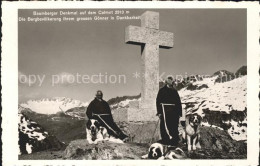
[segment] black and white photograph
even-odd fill
[[[17,161],[44,160],[140,160],[147,161],[151,160],[196,161],[211,160],[232,161],[247,160],[251,153],[248,147],[249,141],[249,112],[258,116],[259,110],[252,110],[252,106],[248,106],[250,91],[248,71],[250,62],[248,58],[248,46],[251,40],[248,36],[248,8],[162,8],[158,7],[134,8],[113,7],[109,8],[80,8],[57,8],[53,7],[27,8],[17,8],[17,47],[16,74],[14,78],[18,78],[16,106],[17,121],[12,121],[14,128],[17,132]],[[256,123],[258,130],[259,122],[252,119],[252,123]],[[259,68],[258,59],[255,67]],[[256,136],[259,142],[259,131]],[[259,143],[254,146],[259,149]]]

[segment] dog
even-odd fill
[[[97,120],[93,119],[89,119],[86,124],[86,138],[89,144],[96,144],[101,141],[104,141],[109,140],[110,137],[108,133],[106,128],[101,126],[99,122]]]
[[[165,157],[159,158],[162,159],[171,159],[169,160],[178,159],[187,159],[187,157],[183,150],[180,148],[174,148],[176,149],[169,150],[167,154],[166,153]]]
[[[148,154],[142,156],[141,158],[144,159],[155,159],[159,160],[170,159],[177,159],[186,158],[186,156],[182,149],[178,148],[174,148],[170,146],[164,145],[160,143],[154,143],[149,147]]]
[[[186,140],[187,145],[188,149],[188,151],[199,149],[201,149],[200,142],[200,134],[201,120],[202,120],[201,116],[196,113],[194,114],[190,114],[186,116],[185,125],[185,129],[183,133],[183,139]]]

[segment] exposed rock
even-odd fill
[[[227,131],[221,130],[215,128],[209,127],[203,127],[201,131],[201,146],[205,149],[221,150],[224,153],[229,153],[246,154],[247,150],[246,145],[243,141],[234,141]]]
[[[62,154],[63,156],[64,148],[63,150],[55,151],[51,150],[41,151],[30,154],[26,154],[20,155],[18,156],[18,160],[61,160],[62,158]]]
[[[236,76],[237,77],[247,75],[247,66],[243,66],[237,70],[235,74]]]
[[[189,85],[188,83],[187,90],[200,90],[204,88],[208,88],[209,87],[205,84],[199,85],[194,85],[190,83]]]
[[[19,140],[20,154],[28,154],[49,149],[53,149],[58,150],[62,148],[64,144],[61,143],[55,136],[51,135],[46,131],[45,132],[44,128],[35,122],[31,120],[21,113],[18,114],[20,119],[18,126],[19,136]]]
[[[80,139],[82,140],[77,140],[73,141],[69,144],[64,152],[63,157],[65,159],[72,160],[70,159],[79,160],[103,160],[124,159],[141,159],[141,156],[147,153],[149,146],[146,144],[127,143],[123,144],[113,143],[109,142],[99,143],[96,145],[92,144],[88,144],[86,140],[84,139]]]
[[[219,71],[214,73],[213,75],[218,76],[216,80],[214,81],[217,83],[221,83],[233,80],[235,78],[235,74],[226,70],[221,70]]]
[[[151,143],[130,143],[120,144],[109,142],[101,142],[96,145],[92,144],[88,144],[85,139],[73,141],[69,144],[63,154],[63,159],[73,160],[102,160],[125,159],[141,159],[141,155],[142,156],[148,153],[148,150]],[[188,152],[185,141],[180,143],[179,147],[184,150],[184,153],[187,154],[187,158],[196,159],[233,159],[238,158],[242,159],[247,157],[247,144],[242,141],[234,141],[228,133],[227,131],[221,130],[216,128],[208,127],[201,127],[201,137],[200,141],[202,149],[198,149],[194,151]]]
[[[67,114],[66,115],[62,114],[62,116],[55,114],[48,115],[44,114],[41,114],[33,112],[26,112],[22,111],[23,115],[24,115],[38,124],[44,128],[49,134],[54,135],[56,136],[58,140],[67,144],[71,141],[77,139],[81,139],[85,138],[86,134],[86,130],[85,132],[86,126],[86,120],[84,119],[79,118],[71,116]]]
[[[151,143],[129,143],[121,144],[109,142],[101,142],[96,145],[87,143],[86,139],[79,139],[71,142],[64,151],[45,151],[33,153],[29,155],[23,155],[19,156],[19,159],[31,160],[32,159],[39,159],[43,160],[48,159],[54,159],[61,160],[59,159],[76,160],[110,160],[117,159],[134,160],[132,159],[139,160],[144,155],[148,153],[148,150]],[[229,135],[227,131],[221,130],[217,128],[207,127],[201,127],[201,137],[200,141],[202,149],[198,149],[194,151],[188,152],[185,142],[180,142],[179,147],[183,150],[185,154],[185,158],[196,159],[243,159],[247,158],[247,144],[242,141],[236,141],[232,139]],[[142,135],[142,131],[140,131],[138,135]]]
[[[215,159],[242,159],[247,157],[247,144],[243,141],[234,141],[228,133],[227,131],[216,129],[218,128],[206,127],[202,127],[201,132],[201,137],[200,141],[202,149],[194,151],[188,154],[188,158],[189,157],[193,159],[210,159],[208,158]]]

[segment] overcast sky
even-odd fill
[[[122,21],[96,21],[74,22],[60,22],[62,23],[44,22],[37,23],[29,22],[19,22],[18,38],[19,74],[46,76],[42,85],[38,86],[38,82],[32,86],[25,84],[19,84],[19,101],[22,102],[31,99],[38,99],[44,97],[54,97],[58,96],[74,98],[83,101],[90,101],[94,96],[96,90],[100,89],[104,91],[104,98],[108,100],[113,97],[128,95],[136,95],[140,93],[141,83],[139,78],[134,78],[132,73],[140,72],[141,62],[140,46],[125,44],[124,40],[125,36],[125,26],[132,25],[140,26],[140,20],[126,20]],[[210,75],[219,70],[223,69],[234,72],[243,65],[246,65],[246,10],[241,9],[165,9],[161,10],[152,10],[160,12],[160,30],[171,32],[175,34],[174,44],[174,48],[170,49],[160,49],[160,73],[175,75],[178,74],[203,74]],[[58,84],[53,87],[51,81],[52,75],[64,75],[68,74],[76,75],[76,73],[89,76],[101,73],[105,75],[126,75],[126,83],[92,83],[70,84]],[[32,10],[19,10],[19,16],[22,17],[32,16]],[[146,10],[130,10],[130,15],[140,15]]]

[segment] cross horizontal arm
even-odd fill
[[[146,42],[146,28],[135,26],[128,26],[127,28],[126,26],[125,33],[125,42],[129,44],[145,44]]]
[[[160,31],[159,32],[159,38],[158,43],[161,49],[162,48],[172,48],[174,44],[174,34],[170,32]]]
[[[127,26],[125,30],[125,42],[129,44],[134,44],[138,45],[147,44],[157,45],[161,47],[159,48],[172,48],[174,43],[173,42],[173,37],[174,37],[173,33],[169,32],[161,31],[154,29],[147,28],[143,27],[133,26]]]

